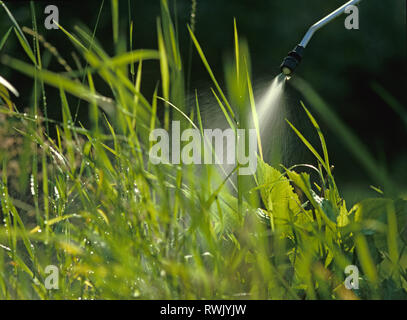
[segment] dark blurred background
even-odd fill
[[[403,106],[407,106],[406,0],[365,0],[360,3],[360,30],[346,30],[343,16],[317,32],[307,48],[304,60],[297,71],[298,75],[308,81],[367,146],[377,159],[386,164],[393,176],[402,186],[406,186],[407,176],[407,130],[397,114],[370,88],[372,83],[377,82],[392,94]],[[344,3],[346,0],[309,0],[305,1],[291,0],[196,0],[195,33],[218,79],[222,80],[225,57],[233,52],[233,17],[237,19],[239,34],[248,40],[252,61],[252,72],[255,84],[270,80],[279,73],[279,65],[288,52],[301,40],[309,26]],[[328,147],[339,184],[349,201],[353,202],[364,196],[375,195],[368,187],[372,182],[329,128],[329,124],[320,121],[320,125],[327,136]],[[160,12],[159,0],[120,0],[120,7],[123,30],[127,30],[129,13],[134,21],[134,39],[136,48],[157,48],[156,19]],[[92,31],[94,27],[102,1],[89,0],[85,1],[58,1],[50,2],[36,1],[37,17],[41,23],[45,17],[43,10],[47,4],[58,4],[60,15],[60,24],[70,31],[75,24],[84,24]],[[168,0],[176,21],[185,65],[188,58],[190,40],[186,27],[190,21],[192,1],[188,0]],[[109,54],[113,54],[110,1],[105,2],[96,36]],[[69,64],[74,65],[71,55],[74,48],[60,31],[48,30],[40,23],[39,30],[59,51]],[[22,94],[17,104],[27,105],[32,91],[31,80],[0,65],[0,74],[16,85]],[[212,86],[208,75],[195,51],[193,51],[191,89]],[[143,92],[150,98],[159,77],[158,63],[147,63],[143,73]],[[31,27],[31,18],[28,2],[6,1],[8,6],[20,24]],[[13,33],[14,40],[8,42],[2,52],[27,61]],[[48,116],[59,119],[59,108],[53,106],[52,95],[58,93],[53,89],[47,88],[49,110]],[[11,24],[4,11],[0,7],[0,38],[7,31]],[[293,95],[290,108],[302,113],[297,96]],[[80,118],[86,121],[87,108],[80,108]],[[61,70],[56,63],[53,70]]]

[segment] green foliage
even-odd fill
[[[4,223],[0,228],[0,298],[11,299],[261,299],[335,299],[406,298],[406,201],[393,198],[366,199],[348,210],[335,182],[324,136],[314,116],[302,105],[320,139],[322,153],[289,122],[294,131],[315,157],[316,165],[274,168],[265,163],[260,149],[257,175],[234,183],[230,176],[225,177],[215,165],[207,165],[200,170],[188,165],[153,165],[146,160],[151,144],[147,137],[154,128],[168,128],[170,119],[182,119],[183,125],[198,128],[203,132],[198,95],[195,100],[195,108],[188,110],[185,105],[184,70],[176,29],[173,23],[167,1],[161,0],[161,17],[157,21],[157,49],[121,51],[119,43],[119,1],[111,0],[112,18],[117,55],[111,58],[85,28],[61,29],[81,57],[76,71],[59,73],[42,68],[38,36],[33,50],[11,13],[2,1],[21,45],[31,63],[4,56],[0,59],[5,66],[32,77],[35,85],[44,83],[59,89],[62,123],[40,115],[35,90],[31,114],[26,114],[10,107],[11,99],[7,91],[0,91],[7,98],[0,114],[6,118],[2,136],[6,137],[12,130],[25,139],[24,154],[29,160],[30,193],[14,189],[9,172],[12,160],[8,150],[1,149],[2,177],[0,184],[1,213]],[[235,58],[225,67],[227,94],[222,90],[193,32],[189,29],[192,41],[217,90],[211,90],[231,128],[244,128],[249,112],[257,119],[250,74],[250,58],[247,44],[239,39],[236,22],[234,26]],[[145,97],[141,91],[142,63],[149,59],[161,67],[161,78],[152,97]],[[344,289],[345,266],[357,265],[361,271],[360,290]],[[70,101],[77,99],[89,108],[90,125],[86,127],[74,120]],[[47,290],[44,285],[46,265],[55,264],[60,269],[59,290]],[[376,165],[362,149],[357,152],[358,141],[350,146],[371,171]],[[308,91],[322,114],[333,119],[336,127],[342,129],[342,123],[331,114],[325,113],[317,96]],[[49,137],[45,128],[49,123],[56,126],[57,138]],[[109,97],[98,93],[100,81],[110,89]],[[312,181],[305,168],[315,171],[320,180]],[[11,28],[2,38],[0,48],[8,41]],[[162,124],[158,115],[159,108],[164,108]],[[255,122],[259,140],[259,127]]]

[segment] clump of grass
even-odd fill
[[[1,153],[2,175],[0,185],[1,211],[4,222],[0,229],[0,297],[10,299],[335,299],[406,297],[405,231],[407,206],[406,201],[388,198],[368,199],[349,209],[340,194],[333,175],[325,139],[316,120],[303,104],[303,108],[320,138],[322,154],[290,123],[293,130],[315,156],[315,165],[307,164],[321,179],[313,184],[301,166],[272,168],[259,157],[257,175],[238,181],[237,192],[228,190],[225,177],[210,164],[198,173],[194,167],[183,165],[151,165],[147,158],[150,143],[148,137],[151,130],[158,127],[168,128],[170,119],[179,119],[184,127],[194,125],[202,130],[198,97],[194,109],[188,110],[185,103],[184,70],[175,28],[166,0],[161,0],[162,15],[157,21],[157,49],[121,52],[118,36],[118,1],[112,0],[112,17],[117,56],[110,57],[88,32],[78,27],[73,31],[61,26],[60,30],[74,46],[82,60],[77,69],[64,74],[42,69],[39,37],[33,32],[35,46],[33,50],[12,14],[8,12],[22,46],[31,63],[4,56],[0,60],[6,67],[33,77],[34,88],[50,85],[59,89],[62,122],[56,122],[40,114],[36,89],[33,95],[32,109],[27,115],[6,105],[1,110],[8,120],[21,121],[16,132],[28,143],[23,152],[30,165],[26,173],[30,186],[26,199],[16,201],[11,194],[7,152]],[[227,67],[228,95],[222,90],[193,31],[189,29],[192,41],[215,86],[213,93],[231,128],[244,128],[246,115],[255,109],[251,85],[248,48],[239,38],[235,22],[235,61]],[[161,67],[160,85],[150,98],[141,93],[142,63],[148,59],[156,61]],[[90,124],[86,127],[75,121],[68,95],[78,99],[89,108]],[[343,284],[345,267],[352,264],[361,268],[360,290],[347,290]],[[56,265],[60,271],[59,290],[49,290],[44,286],[46,265]],[[95,84],[96,77],[110,87],[110,97],[101,96]],[[47,135],[44,123],[55,124],[57,135],[54,139]],[[157,117],[159,108],[164,108],[162,120]]]

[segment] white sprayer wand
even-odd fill
[[[314,24],[310,27],[300,43],[288,55],[284,60],[280,67],[283,74],[287,76],[292,74],[302,59],[304,50],[308,44],[315,32],[345,12],[347,7],[351,5],[356,5],[363,0],[351,0],[346,3],[342,6]]]

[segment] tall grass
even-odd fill
[[[80,59],[76,69],[61,74],[42,68],[42,44],[35,25],[35,4],[31,2],[33,18],[32,32],[20,26],[2,1],[16,36],[30,62],[1,55],[2,66],[33,78],[33,96],[30,114],[22,113],[9,95],[2,94],[5,136],[13,132],[24,139],[23,156],[18,162],[28,168],[22,179],[31,183],[19,196],[11,193],[10,158],[7,150],[1,149],[2,173],[0,192],[3,224],[0,228],[0,298],[14,299],[344,299],[405,297],[406,278],[405,233],[407,206],[405,201],[388,198],[368,199],[348,209],[335,182],[324,136],[315,118],[303,104],[303,109],[320,138],[322,154],[293,125],[289,124],[315,157],[315,164],[305,166],[316,171],[320,179],[313,184],[302,166],[273,168],[264,162],[260,152],[255,176],[239,179],[235,191],[215,165],[205,165],[201,171],[190,165],[153,165],[148,161],[149,135],[154,128],[168,128],[172,118],[181,121],[184,128],[193,126],[203,130],[198,95],[193,108],[186,107],[185,70],[176,30],[167,1],[161,0],[161,15],[157,20],[157,49],[133,49],[131,20],[128,46],[132,51],[123,50],[119,37],[119,1],[111,0],[111,7],[116,56],[109,56],[91,33],[77,26],[73,30],[60,26],[60,34],[73,45]],[[246,43],[239,38],[236,21],[234,27],[235,58],[226,68],[227,94],[221,87],[192,28],[188,29],[194,47],[213,82],[213,93],[224,116],[232,129],[245,128],[248,114],[256,111],[250,76],[250,59]],[[160,66],[161,79],[152,97],[146,97],[141,90],[143,63],[151,59]],[[61,123],[50,119],[38,110],[46,108],[45,84],[59,89]],[[343,286],[347,265],[357,265],[361,271],[360,290],[348,290]],[[89,124],[82,126],[72,115],[73,106],[67,97],[74,97],[89,109]],[[59,268],[59,290],[48,290],[45,286],[46,268],[50,264]],[[102,80],[110,89],[109,97],[99,94],[95,79]],[[0,49],[10,41],[11,29],[0,37]],[[46,125],[56,125],[56,139],[48,135]],[[359,150],[360,159],[372,170],[369,158]],[[322,107],[321,101],[309,99],[312,104]],[[345,132],[338,122],[334,122],[340,131]],[[163,118],[157,117],[162,107]]]

